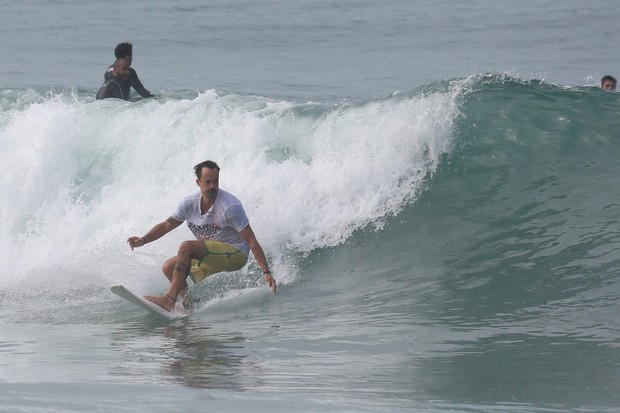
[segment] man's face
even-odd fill
[[[602,88],[606,90],[613,91],[616,89],[616,82],[615,82],[611,80],[607,80],[603,82],[602,87]]]
[[[216,168],[210,169],[212,168],[203,167],[201,171],[201,177],[196,181],[200,189],[202,194],[208,198],[212,199],[216,198],[219,185],[219,172]]]

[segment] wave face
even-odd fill
[[[620,147],[614,125],[620,108],[617,96],[594,89],[567,89],[537,82],[526,82],[494,76],[478,78],[463,98],[452,151],[445,158],[437,172],[428,182],[427,191],[404,213],[412,222],[410,231],[426,252],[435,259],[433,271],[439,271],[445,282],[458,293],[475,316],[472,321],[483,323],[505,318],[507,324],[515,322],[534,323],[541,332],[563,334],[573,329],[576,334],[617,342],[617,334],[609,336],[609,327],[599,317],[602,309],[615,304],[612,298],[618,290],[618,220],[620,192],[614,182],[619,170],[618,156]]]
[[[567,312],[565,321],[572,321],[581,306],[590,307],[593,294],[604,292],[608,284],[616,285],[618,237],[618,221],[620,192],[613,182],[619,171],[619,141],[614,126],[620,108],[617,96],[594,89],[566,89],[534,82],[524,82],[490,76],[479,79],[465,96],[458,122],[455,147],[431,182],[423,204],[413,206],[415,219],[433,223],[433,232],[441,235],[433,242],[444,246],[442,261],[448,265],[450,278],[457,283],[482,291],[503,307],[497,311],[515,310],[548,312],[555,305]]]

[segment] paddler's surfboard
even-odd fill
[[[121,285],[114,285],[110,287],[111,292],[126,300],[143,308],[156,315],[168,320],[172,320],[188,317],[191,313],[183,311],[183,306],[177,303],[177,308],[169,312],[157,305],[145,299],[141,296],[135,294],[125,287]]]

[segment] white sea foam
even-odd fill
[[[314,104],[301,105],[251,96],[227,95],[206,92],[191,100],[146,100],[135,103],[112,101],[80,101],[74,97],[58,96],[6,113],[0,132],[0,177],[2,233],[0,252],[0,265],[11,270],[2,283],[18,282],[28,285],[46,282],[64,287],[68,284],[123,282],[149,286],[163,259],[174,254],[179,242],[191,236],[185,227],[132,253],[124,241],[131,235],[143,235],[154,224],[167,218],[182,195],[196,189],[192,166],[205,159],[213,159],[221,165],[220,187],[236,194],[243,201],[255,233],[278,270],[292,276],[292,255],[341,244],[357,229],[370,225],[380,227],[385,217],[395,214],[417,195],[426,176],[436,168],[440,155],[450,149],[452,124],[458,112],[456,101],[458,90],[413,96],[398,96],[364,103],[329,106]]]

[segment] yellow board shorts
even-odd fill
[[[235,271],[244,267],[247,262],[248,258],[245,254],[236,248],[229,244],[216,241],[204,240],[204,245],[208,253],[200,260],[191,259],[190,277],[195,284],[199,283],[209,276],[218,272],[231,271]]]

